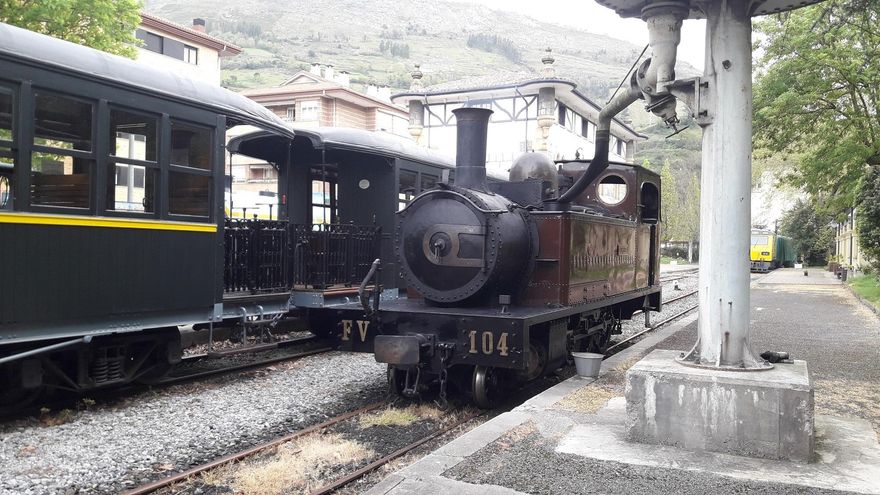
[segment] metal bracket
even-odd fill
[[[709,125],[714,121],[714,116],[710,113],[709,98],[709,82],[698,77],[672,81],[665,88],[674,96],[685,104],[698,125],[703,126]]]

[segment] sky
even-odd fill
[[[600,5],[593,0],[458,0],[463,2],[481,4],[493,9],[514,12],[532,17],[542,21],[577,27],[593,33],[606,35],[633,43],[638,46],[647,45],[647,27],[641,19],[622,19],[612,10]],[[705,20],[685,20],[682,30],[682,39],[678,51],[678,57],[702,71],[704,64]]]

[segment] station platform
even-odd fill
[[[806,360],[815,391],[816,450],[812,462],[777,461],[627,442],[624,438],[626,417],[624,390],[626,370],[654,349],[689,350],[697,338],[697,315],[686,317],[604,361],[598,379],[572,377],[508,412],[500,415],[383,480],[369,491],[370,495],[446,493],[473,494],[545,494],[570,493],[643,494],[763,493],[784,494],[880,493],[880,318],[863,306],[830,272],[810,269],[806,277],[801,269],[783,269],[753,278],[751,290],[752,350],[757,353],[767,350],[788,351],[794,359]]]

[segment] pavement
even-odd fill
[[[784,269],[753,277],[751,292],[752,349],[757,353],[767,350],[788,351],[793,358],[806,360],[815,389],[816,453],[812,462],[777,461],[627,442],[624,438],[626,414],[623,385],[626,370],[653,349],[688,350],[696,340],[697,315],[689,316],[648,336],[631,347],[605,360],[598,379],[573,377],[471,431],[385,479],[367,492],[371,495],[449,493],[473,494],[564,493],[684,493],[756,493],[791,494],[880,493],[880,318],[863,306],[830,272],[820,270]]]

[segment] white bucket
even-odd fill
[[[594,378],[598,377],[601,365],[604,355],[595,353],[583,352],[573,352],[572,355],[574,359],[577,374],[582,377]]]

